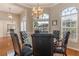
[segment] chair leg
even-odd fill
[[[66,50],[65,49],[64,55],[67,56]]]
[[[13,55],[16,56],[16,53]]]
[[[65,53],[63,53],[63,56],[67,56],[67,54]]]
[[[66,56],[67,56],[66,52],[65,55]]]

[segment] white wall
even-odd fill
[[[12,24],[12,20],[11,21],[8,17],[8,13],[0,12],[0,37],[7,36],[8,35],[7,28],[7,24]],[[14,22],[13,23],[15,23],[16,31],[17,33],[19,30],[19,19],[18,15],[13,14],[13,20]]]

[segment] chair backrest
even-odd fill
[[[33,49],[33,53],[34,55],[38,55],[42,56],[51,55],[51,34],[34,34],[30,35],[32,36],[32,41]]]
[[[65,32],[64,35],[64,40],[63,44],[66,49],[67,47],[68,41],[70,34],[69,30],[68,32]]]
[[[20,35],[22,43],[23,44],[25,39],[27,38],[27,32],[25,31],[20,31]]]
[[[19,42],[18,35],[16,33],[12,32],[10,34],[12,39],[14,50],[16,55],[20,55],[21,51],[20,43]]]
[[[39,30],[35,30],[36,35],[37,34],[41,32]]]
[[[53,30],[53,32],[54,38],[59,39],[60,37],[60,31],[56,30]]]
[[[10,29],[10,33],[14,33],[14,29]]]

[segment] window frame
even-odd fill
[[[38,23],[41,22],[47,21],[48,23],[48,28],[47,32],[49,32],[49,14],[45,13],[42,14],[44,15],[40,15],[39,18],[40,19],[35,18],[32,20]],[[40,30],[40,28],[43,29],[47,27],[38,27],[40,26],[36,27]],[[33,23],[33,28],[35,31],[34,25]],[[40,31],[45,31],[43,30],[42,30]],[[46,18],[44,17],[47,16]],[[42,22],[42,24],[43,24],[43,23]]]
[[[76,42],[78,41],[78,12],[77,8],[74,7],[75,10],[76,8],[76,13],[73,13],[73,12],[67,15],[66,13],[66,15],[62,15],[64,10],[65,10],[65,8],[62,12],[61,17],[61,37],[63,37],[63,34],[62,34],[64,30],[62,29],[66,28],[64,29],[69,28],[69,30],[71,28],[76,29],[75,33],[76,31],[75,35],[76,33],[76,39],[71,40],[71,41]],[[63,23],[63,19],[62,18],[70,16],[68,17],[72,16],[70,17],[74,16],[75,14],[77,17],[76,21],[75,19],[76,25],[75,23],[76,26],[75,27],[71,27],[71,24],[70,27],[66,27],[66,24],[64,28]],[[70,8],[73,8],[71,7],[67,8],[66,9],[66,10]],[[68,12],[70,12],[69,10]],[[71,22],[72,22],[72,21],[71,20]],[[70,31],[71,31],[72,30],[70,30]]]
[[[21,25],[19,26],[21,26],[21,30],[19,31],[26,31],[26,18],[24,16],[21,21]]]

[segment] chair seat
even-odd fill
[[[33,52],[32,54],[32,50],[24,54],[24,56],[32,56]]]
[[[59,47],[55,48],[55,51],[53,52],[58,53],[64,53],[64,48]]]
[[[24,46],[22,49],[21,55],[24,56],[28,56],[32,55],[32,49],[28,46]]]

